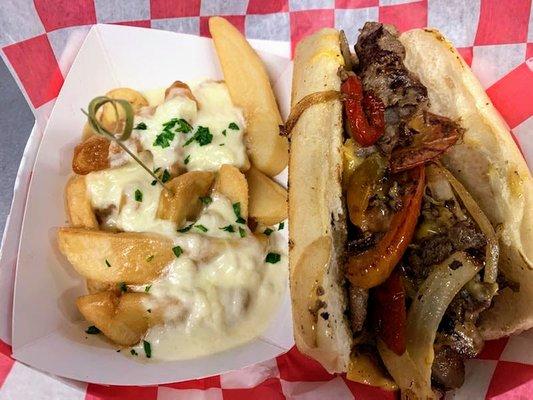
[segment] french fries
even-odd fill
[[[117,88],[108,92],[105,96],[115,99],[120,99],[127,100],[132,106],[134,113],[138,112],[140,108],[149,105],[148,102],[141,93],[129,88]],[[112,132],[119,132],[121,128],[120,124],[117,123],[117,114],[112,104],[108,103],[103,106],[103,110],[100,119],[103,126],[108,130]],[[119,106],[117,106],[119,121],[123,121],[125,117],[124,110]]]
[[[286,219],[288,214],[287,203],[287,191],[282,187],[256,168],[252,167],[247,171],[246,175],[249,191],[249,216],[255,219],[259,222],[265,225],[274,225]]]
[[[248,216],[248,184],[245,175],[242,174],[239,169],[231,165],[222,165],[217,176],[214,187],[214,191],[226,196],[232,203],[240,203],[241,216],[246,219]]]
[[[134,345],[140,341],[149,327],[157,323],[161,322],[161,316],[157,309],[148,311],[143,304],[143,299],[147,298],[149,294],[141,293],[124,293],[119,297],[116,293],[108,291],[82,296],[77,299],[77,307],[86,320],[93,324],[110,339],[119,345],[128,346]]]
[[[74,175],[69,180],[65,189],[66,201],[66,207],[70,225],[74,227],[80,227],[92,229],[98,229],[99,225],[92,207],[90,199],[87,193],[85,178],[83,175]]]
[[[91,280],[110,283],[142,284],[147,283],[157,278],[161,272],[171,261],[175,257],[172,251],[172,244],[171,240],[156,234],[128,232],[117,233],[76,228],[59,228],[58,237],[59,248],[79,274]]]
[[[109,158],[109,151],[110,141],[102,136],[94,135],[79,144],[75,147],[72,163],[72,168],[75,173],[81,175],[85,175],[91,172],[106,169],[110,167]]]
[[[191,171],[173,178],[166,184],[171,191],[163,190],[160,197],[157,213],[157,218],[175,221],[179,226],[188,220],[192,220],[198,215],[202,208],[202,203],[199,197],[206,196],[211,186],[214,179],[214,173],[205,171]]]
[[[275,176],[286,167],[288,160],[288,146],[287,139],[279,135],[279,127],[282,121],[270,82],[264,66],[261,60],[243,36],[233,25],[223,18],[219,17],[211,17],[209,21],[209,27],[227,86],[233,102],[244,110],[245,118],[247,123],[246,136],[249,153],[253,165],[269,176]]]

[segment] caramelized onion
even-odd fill
[[[492,225],[481,209],[462,184],[446,169],[438,165],[438,169],[444,175],[451,185],[466,209],[487,239],[484,273],[484,281],[488,283],[494,284],[496,283],[499,253],[499,247],[496,234]]]
[[[475,276],[482,266],[474,263],[466,253],[458,252],[453,254],[446,260],[434,268],[419,289],[408,312],[407,325],[407,351],[416,366],[416,370],[423,380],[420,385],[431,385],[431,369],[434,357],[433,347],[437,330],[444,314],[449,305],[458,292]],[[419,377],[413,375],[412,379],[416,381]],[[454,269],[453,265],[460,265]]]
[[[281,134],[285,136],[289,136],[292,130],[305,110],[312,106],[316,104],[324,103],[332,100],[336,100],[341,98],[341,92],[334,90],[327,90],[325,91],[315,92],[308,95],[304,97],[295,105],[293,107],[283,127],[281,127]]]

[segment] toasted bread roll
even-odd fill
[[[520,284],[520,290],[516,292],[506,287],[495,297],[493,306],[482,314],[481,329],[486,339],[494,339],[533,327],[533,310],[530,305],[533,298],[533,213],[533,181],[527,165],[511,136],[509,129],[472,72],[452,45],[437,30],[415,29],[403,34],[399,37],[406,49],[405,65],[418,76],[423,84],[427,87],[432,111],[438,114],[460,120],[465,132],[463,142],[456,145],[443,157],[443,162],[461,182],[480,206],[498,232],[501,253],[499,267],[507,279]]]

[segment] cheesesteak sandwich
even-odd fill
[[[319,361],[329,372],[346,372],[349,379],[390,389],[399,387],[403,398],[416,399],[436,398],[444,391],[460,387],[464,381],[464,360],[478,355],[485,341],[520,332],[533,326],[533,309],[528,305],[533,297],[533,183],[530,172],[506,126],[479,83],[452,45],[435,29],[415,29],[399,35],[394,27],[374,22],[365,23],[352,53],[343,32],[325,28],[304,39],[296,48],[292,94],[292,111],[284,127],[291,140],[289,192],[291,293],[296,344],[300,351]]]

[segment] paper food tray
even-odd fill
[[[82,318],[75,306],[75,299],[86,292],[84,281],[73,269],[59,252],[56,242],[56,230],[67,223],[63,195],[65,184],[71,172],[71,160],[74,147],[79,142],[85,118],[81,112],[92,98],[113,88],[126,86],[139,90],[168,86],[175,80],[192,81],[208,78],[223,79],[211,39],[194,36],[140,28],[96,24],[90,31],[63,85],[46,128],[37,156],[30,186],[22,230],[16,275],[13,314],[13,358],[43,371],[72,379],[103,384],[124,385],[148,385],[180,381],[217,374],[270,359],[290,349],[293,345],[292,324],[288,286],[278,309],[265,333],[250,343],[221,353],[191,360],[154,363],[143,363],[116,352],[116,347],[96,336],[87,335],[79,325]],[[292,68],[286,43],[264,42],[253,43],[267,67],[283,116],[289,108]],[[277,179],[286,184],[287,175],[285,170]]]

